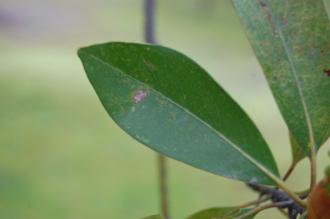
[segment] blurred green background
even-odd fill
[[[116,126],[103,109],[87,79],[75,52],[79,47],[107,41],[128,41],[141,42],[143,38],[143,0],[25,0],[1,0],[0,7],[0,219],[88,219],[92,218],[135,219],[159,212],[156,161],[156,155],[150,150],[136,142]],[[255,121],[271,147],[283,174],[291,161],[286,127],[276,106],[258,63],[253,54],[229,0],[159,0],[157,7],[157,35],[162,44],[183,52],[193,58],[210,72],[217,80],[241,105]],[[245,188],[244,184],[210,174],[171,160],[169,164],[170,170],[170,187],[171,209],[173,218],[180,219],[200,209],[213,206],[228,206],[235,205],[254,199],[256,195]],[[289,181],[290,187],[299,190],[307,187],[309,170],[308,164],[305,159]],[[324,167],[329,163],[326,153],[329,147],[329,141],[319,153],[319,177],[321,178]],[[271,211],[257,217],[278,218],[278,214]]]

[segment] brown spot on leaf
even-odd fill
[[[326,74],[325,75],[330,77],[330,69],[325,69],[322,71]]]
[[[276,27],[275,21],[274,21],[271,13],[266,3],[261,0],[259,0],[259,3],[263,12],[266,14],[267,18],[267,19],[269,22],[272,28],[273,34],[276,38],[277,34]]]

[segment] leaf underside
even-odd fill
[[[272,155],[265,141],[251,120],[239,106],[199,65],[179,52],[160,46],[129,43],[108,43],[79,49],[79,54],[88,77],[106,110],[115,122],[131,136],[159,153],[215,174],[247,182],[253,178],[264,184],[274,184],[269,175],[278,176],[278,171]]]
[[[330,23],[322,0],[233,0],[234,5],[245,29],[257,57],[262,67],[276,101],[290,131],[297,144],[303,149],[304,154],[308,154],[310,148],[319,148],[330,136]],[[309,144],[315,144],[310,147]]]

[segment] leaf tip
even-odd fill
[[[77,50],[77,54],[80,59],[82,59],[83,54],[84,54],[85,47],[81,47]]]

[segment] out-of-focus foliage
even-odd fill
[[[83,69],[76,55],[76,48],[96,42],[115,41],[142,41],[142,11],[141,1],[131,0],[84,1],[50,0],[0,0],[0,194],[0,218],[26,219],[91,218],[139,218],[158,212],[156,171],[152,165],[155,160],[153,152],[142,147],[129,138],[110,120],[98,101],[86,78],[82,73]],[[192,57],[208,70],[212,75],[252,117],[266,137],[280,164],[280,170],[284,172],[290,161],[290,155],[286,152],[288,147],[287,132],[283,131],[285,126],[276,108],[259,66],[252,53],[240,24],[229,1],[187,0],[159,0],[157,26],[158,37],[163,44],[182,51]],[[228,205],[254,198],[254,194],[247,192],[243,185],[170,161],[171,194],[173,218],[183,218],[198,209],[202,209],[211,206]],[[302,162],[297,174],[293,176],[291,183],[299,190],[309,183],[306,163]],[[328,161],[323,152],[319,153],[321,173]],[[276,214],[257,216],[261,218],[278,218]],[[219,66],[225,70],[219,71]]]

